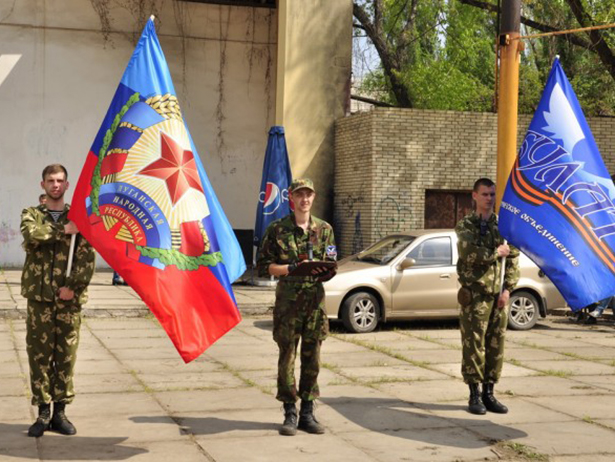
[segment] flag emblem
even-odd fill
[[[211,227],[209,210],[188,136],[177,100],[171,95],[156,95],[142,101],[136,92],[126,102],[117,116],[119,121],[115,130],[109,131],[111,137],[104,156],[99,156],[100,175],[93,174],[91,191],[86,203],[91,222],[102,220],[107,231],[116,239],[125,243],[127,255],[142,263],[162,269],[168,265],[176,265],[179,269],[194,270],[201,266],[215,266],[223,260],[220,252],[211,252],[209,233]],[[160,108],[160,101],[168,103]]]

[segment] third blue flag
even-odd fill
[[[615,294],[615,188],[603,161],[575,94],[557,58],[553,65],[539,105],[531,122],[508,181],[500,209],[499,229],[502,235],[532,259],[557,287],[573,310],[578,310],[590,304]]]

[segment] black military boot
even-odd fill
[[[297,411],[295,403],[284,403],[284,421],[282,425],[279,430],[280,435],[288,436],[292,436],[296,435],[297,431],[297,424],[298,420],[297,415]]]
[[[33,437],[39,437],[43,436],[44,432],[49,429],[50,422],[51,418],[51,413],[50,404],[44,404],[38,406],[39,412],[38,417],[34,424],[29,428],[28,432],[28,436]]]
[[[58,432],[64,435],[76,435],[76,429],[72,423],[68,419],[65,414],[65,403],[60,403],[54,402],[53,414],[50,425],[50,429]]]
[[[506,414],[508,412],[508,408],[497,400],[494,396],[493,392],[494,390],[494,383],[483,383],[482,401],[484,404],[486,409],[491,412],[502,414]]]
[[[469,412],[473,414],[482,415],[486,414],[486,409],[485,405],[481,402],[480,395],[480,391],[479,384],[475,383],[469,384],[470,394],[468,405]]]
[[[300,409],[299,418],[298,428],[312,434],[321,434],[325,433],[325,429],[316,419],[313,412],[313,401],[302,400]]]

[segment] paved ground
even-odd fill
[[[499,387],[500,397],[512,410],[506,415],[474,416],[466,412],[466,389],[459,376],[459,331],[454,323],[397,324],[379,332],[363,335],[349,335],[336,328],[323,347],[322,396],[316,413],[327,428],[326,436],[299,434],[295,437],[281,437],[276,432],[281,419],[281,407],[273,398],[277,352],[271,337],[271,322],[268,316],[246,316],[243,322],[193,363],[184,365],[156,321],[150,317],[86,317],[84,321],[76,378],[78,396],[67,412],[78,428],[78,436],[66,437],[50,433],[37,440],[24,435],[35,414],[29,403],[24,321],[20,319],[0,319],[0,461],[35,460],[66,461],[89,460],[200,461],[424,461],[543,460],[609,462],[615,457],[615,328],[605,323],[590,327],[572,323],[564,318],[550,318],[529,332],[509,332],[503,381]],[[106,304],[103,297],[90,309],[116,309],[115,304],[128,304],[130,290],[108,288]],[[2,304],[18,285],[6,272],[0,300]],[[104,290],[95,284],[93,292]]]
[[[141,317],[150,315],[150,311],[133,290],[127,286],[111,286],[112,272],[108,271],[96,271],[88,290],[89,300],[83,309],[85,317]],[[4,270],[0,269],[0,318],[8,318],[12,319],[25,317],[26,311],[26,301],[20,294],[20,286],[21,270]],[[233,286],[236,299],[243,314],[263,314],[268,312],[273,305],[275,296],[273,289],[257,287],[246,284],[237,284]],[[245,274],[245,280],[249,279],[249,275]]]

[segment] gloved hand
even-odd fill
[[[325,282],[331,279],[335,276],[337,272],[337,268],[332,268],[328,270],[327,270],[321,275],[316,278],[320,282]]]

